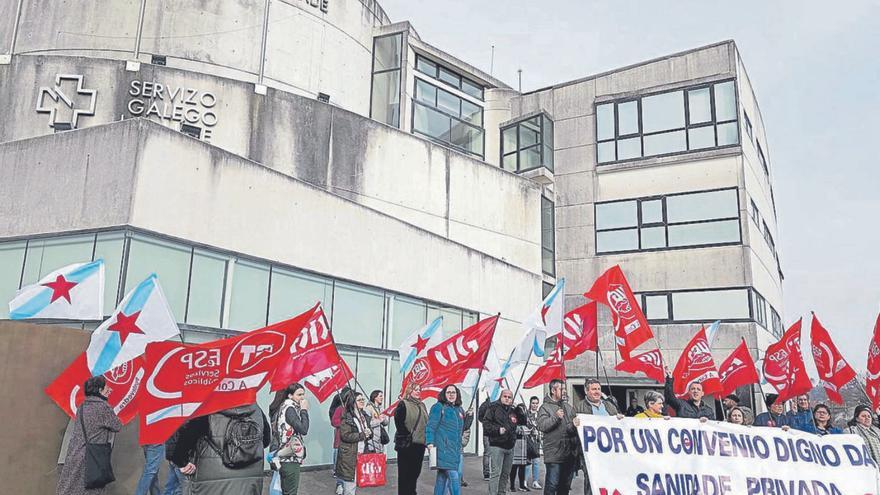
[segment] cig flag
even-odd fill
[[[441,315],[425,326],[415,331],[406,338],[399,347],[400,369],[401,374],[406,374],[411,368],[416,359],[423,356],[427,349],[435,346],[443,341],[442,322],[443,319]]]
[[[98,320],[103,319],[104,281],[104,261],[100,259],[92,262],[72,264],[53,271],[35,284],[22,288],[9,303],[9,318],[15,320],[38,318],[53,319]]]
[[[852,380],[856,375],[852,367],[848,364],[832,341],[828,332],[813,313],[811,325],[811,349],[821,384],[825,389],[829,399],[838,404],[843,404],[843,399],[839,392],[841,388]]]
[[[624,361],[628,360],[632,352],[640,345],[653,337],[653,333],[619,265],[610,268],[597,279],[591,289],[583,295],[588,298],[609,307],[611,311],[617,346],[621,357]]]

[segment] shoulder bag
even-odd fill
[[[88,437],[83,418],[85,414],[85,401],[80,407],[80,424],[82,428],[85,447],[85,467],[84,480],[86,489],[94,489],[101,488],[116,480],[112,470],[111,460],[112,446],[109,442],[105,443],[90,443]]]

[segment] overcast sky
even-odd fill
[[[880,0],[841,1],[839,8],[826,1],[753,1],[723,2],[689,1],[603,1],[447,0],[443,1],[379,0],[393,21],[410,20],[422,39],[488,72],[490,68],[491,45],[495,45],[494,75],[517,88],[517,69],[522,68],[522,90],[527,91],[730,38],[736,41],[763,111],[780,226],[777,242],[784,272],[785,325],[814,309],[854,368],[865,369],[867,347],[880,306],[880,152]]]

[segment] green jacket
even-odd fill
[[[577,456],[580,451],[577,431],[573,424],[573,420],[576,414],[571,405],[564,401],[555,401],[547,394],[537,414],[536,426],[539,431],[543,433],[543,450],[545,463],[562,463]],[[558,418],[556,414],[560,407],[563,411],[563,418]]]
[[[337,477],[346,481],[355,481],[356,471],[357,456],[361,451],[367,438],[367,433],[371,431],[363,416],[357,418],[347,411],[343,415],[339,428],[340,438],[335,467],[335,472]]]

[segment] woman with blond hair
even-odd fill
[[[421,398],[421,386],[411,382],[406,386],[402,397],[395,410],[394,417],[396,429],[395,438],[395,449],[398,454],[398,495],[415,495],[417,482],[421,472],[426,446],[426,427],[428,419],[428,412]]]

